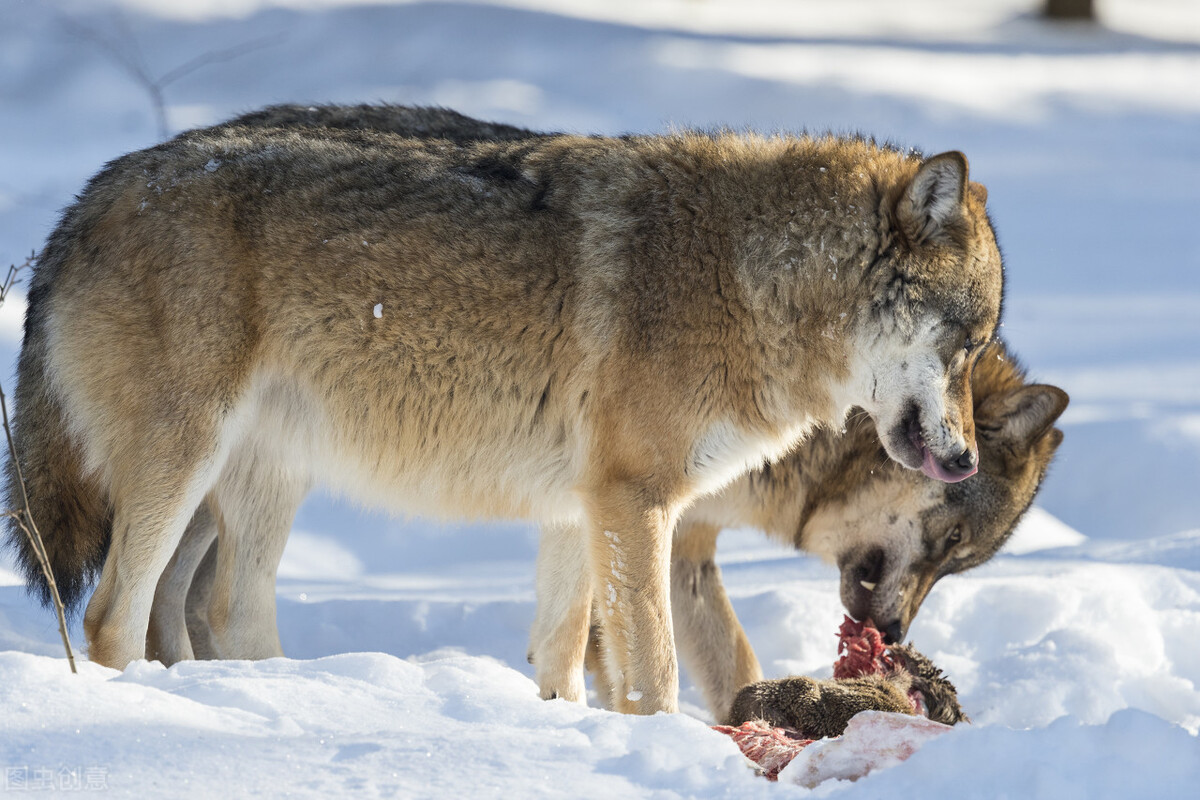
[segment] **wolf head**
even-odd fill
[[[795,544],[838,565],[841,573],[841,598],[847,611],[858,620],[871,618],[891,643],[902,641],[923,600],[939,578],[974,567],[991,558],[1005,543],[1039,487],[1063,434],[1052,425],[1068,405],[1067,394],[1053,385],[1025,384],[1023,370],[1010,359],[1002,343],[994,342],[983,349],[973,373],[975,431],[979,449],[979,473],[968,481],[949,484],[903,469],[888,461],[877,445],[866,446],[875,432],[864,417],[849,433],[864,445],[845,449],[847,454],[826,487],[819,487],[820,502],[809,501],[814,510],[802,518]]]
[[[1000,254],[985,210],[986,189],[968,181],[966,158],[959,152],[948,152],[927,159],[884,197],[882,249],[867,277],[875,300],[871,313],[861,318],[855,334],[860,355],[856,370],[871,400],[862,406],[874,420],[887,453],[899,464],[944,482],[959,481],[976,473],[980,459],[976,445],[970,375],[986,343],[992,339],[1000,314],[1003,274]]]

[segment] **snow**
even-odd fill
[[[1087,537],[1058,520],[1041,508],[1033,507],[1023,517],[1002,549],[1005,554],[1022,555],[1042,550],[1079,545],[1087,541]]]
[[[287,660],[161,665],[141,662],[120,673],[80,660],[78,677],[68,673],[52,614],[30,602],[7,562],[0,561],[0,756],[6,789],[104,789],[116,796],[517,796],[641,797],[744,796],[1116,798],[1194,794],[1200,772],[1200,247],[1193,232],[1200,190],[1200,9],[1190,0],[1110,0],[1098,4],[1105,26],[1042,25],[1033,14],[1037,0],[818,3],[814,0],[488,0],[476,3],[325,0],[0,0],[0,266],[22,262],[48,235],[59,211],[106,160],[159,139],[149,94],[97,42],[113,41],[154,80],[204,54],[215,56],[161,86],[171,132],[275,102],[439,102],[467,113],[536,128],[615,133],[694,125],[866,132],[931,152],[954,148],[968,153],[972,177],[985,183],[1009,271],[1004,333],[1034,377],[1070,391],[1063,446],[1034,508],[1000,556],[978,570],[941,580],[911,628],[910,639],[950,674],[973,721],[922,745],[910,759],[851,783],[825,774],[812,792],[790,781],[808,761],[792,762],[775,786],[752,774],[729,739],[710,730],[701,696],[685,672],[680,715],[634,718],[538,697],[524,653],[533,616],[536,531],[518,523],[437,525],[421,520],[397,521],[317,494],[301,510],[278,577],[279,627]],[[722,533],[719,560],[732,601],[768,676],[830,674],[841,616],[835,569],[771,544],[750,531]],[[8,391],[25,306],[19,285],[0,311],[0,374]],[[803,758],[864,766],[854,735]]]
[[[63,680],[61,660],[10,652],[0,655],[0,699],[6,711],[4,746],[5,764],[35,768],[65,765],[102,770],[109,790],[117,796],[273,796],[286,790],[298,796],[444,797],[483,793],[488,796],[559,797],[565,781],[577,798],[609,798],[656,786],[684,793],[708,787],[714,774],[730,788],[758,789],[736,750],[697,720],[681,715],[636,720],[559,701],[541,702],[530,679],[493,660],[459,655],[432,655],[410,662],[379,653],[354,653],[307,661],[192,663],[165,669],[156,663],[137,662],[121,674],[86,662],[77,679]]]

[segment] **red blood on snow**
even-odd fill
[[[808,745],[815,740],[803,738],[798,732],[783,727],[772,727],[760,722],[748,721],[737,727],[723,725],[713,726],[714,730],[724,733],[732,738],[746,757],[757,764],[766,778],[772,781],[776,781],[781,770],[795,758]]]

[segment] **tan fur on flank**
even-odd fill
[[[715,490],[753,465],[784,454],[818,424],[839,425],[851,405],[865,408],[879,423],[890,454],[916,469],[924,448],[937,463],[952,464],[974,446],[968,373],[998,317],[1002,269],[979,192],[967,191],[966,162],[959,153],[921,160],[853,139],[684,134],[616,139],[551,136],[513,142],[453,143],[370,132],[237,127],[197,133],[116,160],[95,178],[52,235],[35,273],[17,399],[21,432],[18,448],[56,436],[76,455],[77,475],[60,478],[112,509],[111,544],[84,622],[92,659],[118,668],[144,653],[154,589],[192,517],[207,498],[220,531],[219,574],[236,581],[238,559],[278,559],[280,534],[307,488],[318,481],[370,504],[438,516],[525,517],[575,532],[575,569],[546,590],[567,607],[599,593],[608,673],[623,711],[674,710],[677,688],[669,588],[671,529],[696,495]],[[46,530],[60,566],[84,574],[97,544],[68,530]],[[68,499],[31,496],[35,514]]]

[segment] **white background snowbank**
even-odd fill
[[[938,739],[902,765],[853,784],[826,782],[816,792],[851,797],[1114,797],[1191,795],[1200,779],[1200,508],[1200,250],[1194,233],[1200,186],[1200,8],[1187,0],[1100,2],[1107,28],[1048,27],[1031,16],[1035,0],[860,2],[513,0],[477,3],[355,3],[336,0],[128,0],[0,3],[0,266],[39,248],[60,209],[105,160],[157,140],[148,96],[95,42],[108,37],[158,77],[200,55],[252,43],[242,55],[208,64],[164,87],[171,129],[212,122],[270,102],[437,102],[468,113],[540,128],[612,133],[686,125],[861,130],[928,150],[962,148],[986,185],[1009,271],[1005,333],[1035,375],[1071,392],[1063,447],[1044,492],[1004,555],[977,571],[941,581],[912,629],[911,639],[951,674],[975,723]],[[1,780],[101,782],[117,795],[480,796],[766,796],[807,794],[797,786],[770,786],[745,769],[732,743],[706,729],[701,697],[684,675],[684,716],[633,719],[537,698],[524,657],[533,608],[534,530],[519,524],[457,525],[399,522],[316,497],[303,508],[279,575],[280,626],[289,661],[133,666],[122,675],[84,662],[80,678],[67,676],[51,615],[29,603],[13,574],[0,566]],[[830,673],[840,615],[834,569],[769,545],[751,532],[727,532],[720,559],[736,608],[769,675]],[[18,295],[0,313],[0,358],[11,364],[24,303]]]

